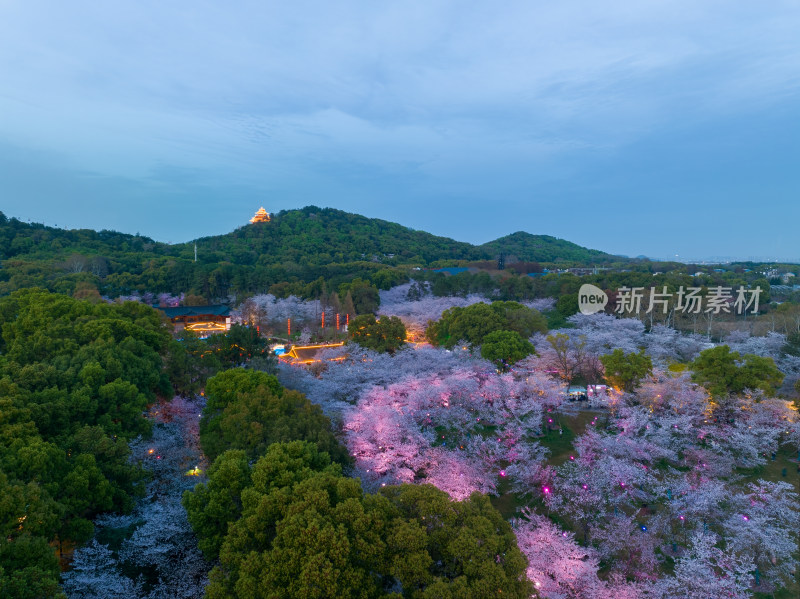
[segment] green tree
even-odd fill
[[[333,434],[330,421],[323,413],[319,406],[310,402],[302,393],[282,388],[274,376],[255,370],[234,369],[222,373],[210,379],[206,388],[207,401],[200,424],[200,440],[204,453],[212,460],[228,449],[243,449],[251,459],[263,454],[271,443],[302,440],[316,443],[321,451],[327,451],[336,461],[349,464],[349,455]]]
[[[787,335],[786,343],[783,348],[783,352],[790,355],[795,356],[800,356],[800,331],[796,331]]]
[[[628,392],[632,392],[644,378],[652,374],[652,360],[645,354],[643,348],[640,352],[626,354],[620,349],[615,349],[612,353],[599,357],[605,371],[605,379],[613,386]]]
[[[526,561],[517,547],[514,533],[485,496],[475,493],[466,501],[456,502],[431,485],[386,487],[377,495],[364,494],[357,479],[343,478],[338,466],[329,462],[310,445],[299,443],[274,445],[251,469],[251,485],[240,491],[241,517],[227,522],[227,530],[219,550],[219,564],[211,572],[207,595],[211,599],[249,597],[399,597],[398,589],[407,597],[473,597],[477,599],[500,594],[517,599],[536,595],[525,575]],[[193,522],[197,521],[197,512],[208,512],[212,521],[216,519],[210,501],[190,499],[202,489],[201,485],[185,498]],[[217,536],[226,522],[217,520],[208,530]],[[229,496],[223,492],[223,504],[229,505]]]
[[[350,340],[364,347],[380,352],[386,352],[390,354],[405,346],[406,328],[398,317],[383,316],[376,320],[374,314],[363,314],[356,317],[351,321],[348,331]]]
[[[211,570],[208,598],[235,597],[381,597],[386,596],[381,580],[389,569],[389,555],[386,542],[390,524],[390,506],[385,499],[364,495],[357,480],[342,477],[338,467],[325,462],[324,456],[303,443],[289,446],[272,446],[268,454],[257,462],[252,471],[253,484],[242,492],[242,517],[230,524],[220,551],[220,565]]]
[[[464,308],[458,307],[450,308],[443,313],[439,321],[430,324],[426,330],[426,336],[432,344],[452,348],[460,341],[464,341],[472,345],[480,345],[489,333],[503,329],[505,325],[502,317],[486,303],[481,302]]]
[[[378,309],[380,305],[380,297],[378,289],[369,282],[357,277],[353,279],[350,283],[343,283],[339,288],[339,296],[347,298],[348,293],[354,309],[356,315],[371,313],[375,313]],[[347,299],[345,299],[345,309],[349,308]]]
[[[507,371],[510,364],[515,363],[536,351],[530,342],[523,338],[515,331],[496,331],[487,335],[484,339],[481,348],[481,356],[484,358],[493,362],[503,371]]]
[[[175,393],[181,395],[190,395],[198,393],[209,377],[217,373],[222,367],[218,353],[204,340],[199,339],[194,332],[183,330],[181,340],[171,340],[169,344],[165,364],[165,370],[173,386]]]
[[[182,501],[193,529],[198,536],[200,549],[209,560],[216,559],[227,531],[228,523],[237,520],[242,511],[241,496],[242,490],[251,484],[251,470],[246,452],[239,450],[227,450],[216,459],[208,471],[208,483],[198,483],[192,491],[185,491]]]
[[[456,307],[446,310],[438,321],[429,323],[425,335],[432,344],[451,348],[460,341],[464,341],[473,346],[481,345],[488,334],[501,330],[515,331],[526,339],[536,332],[546,332],[547,326],[546,319],[537,311],[515,302],[505,301],[496,301],[489,305],[483,302],[464,307]]]
[[[209,348],[214,350],[223,366],[232,367],[248,362],[251,358],[256,357],[271,359],[268,347],[268,340],[260,335],[255,327],[233,324],[230,329],[224,334],[213,335],[208,341]]]
[[[577,293],[566,293],[568,294],[561,295],[556,302],[555,309],[564,319],[577,313],[579,309]]]
[[[510,526],[491,504],[487,496],[475,492],[466,500],[460,502],[452,501],[448,495],[431,485],[402,485],[383,488],[380,494],[387,498],[409,525],[424,527],[423,547],[409,544],[415,551],[409,552],[398,577],[410,596],[425,598],[443,597],[452,598],[460,597],[479,598],[492,596],[515,597],[535,597],[536,593],[525,575],[527,561],[517,547],[516,538]],[[401,542],[394,549],[402,553],[406,550]]]
[[[504,328],[518,333],[523,339],[527,339],[537,332],[542,333],[547,332],[547,319],[538,311],[513,301],[496,301],[491,303],[491,307],[505,322]]]
[[[753,354],[746,354],[742,356],[737,352],[731,351],[729,346],[723,345],[702,351],[690,365],[693,374],[692,379],[705,387],[716,398],[733,393],[740,393],[747,389],[755,390],[759,389],[768,394],[773,394],[781,386],[784,377],[775,364],[772,358],[758,356]]]

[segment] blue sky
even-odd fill
[[[552,235],[615,253],[686,259],[730,256],[800,260],[796,231],[800,207],[800,2],[730,2],[697,0],[517,2],[251,2],[118,0],[114,2],[0,0],[0,209],[8,215],[61,226],[117,229],[174,242],[230,231],[246,221],[261,204],[271,212],[309,205],[332,206],[478,244],[518,230]]]

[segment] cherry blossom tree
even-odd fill
[[[529,510],[516,526],[520,546],[530,559],[530,576],[540,583],[539,591],[544,597],[699,598],[706,587],[713,596],[744,597],[757,578],[766,590],[784,583],[796,564],[790,550],[791,531],[797,528],[797,505],[790,489],[764,486],[744,490],[738,468],[761,467],[782,444],[797,448],[800,438],[797,413],[787,401],[751,392],[713,401],[705,389],[691,381],[689,374],[675,374],[658,368],[635,392],[614,394],[608,401],[611,410],[599,414],[573,442],[574,452],[561,466],[546,465],[547,451],[536,439],[548,421],[569,406],[547,348],[540,345],[540,354],[517,363],[510,373],[499,375],[491,365],[466,351],[419,347],[390,356],[344,347],[318,376],[288,366],[281,376],[324,408],[341,426],[358,475],[369,490],[397,482],[431,483],[458,499],[478,490],[485,493],[514,492],[576,532],[563,530]],[[572,329],[561,329],[570,344],[583,343],[581,362],[618,348],[629,352],[644,347],[662,367],[673,361],[688,361],[703,345],[699,339],[656,326],[648,333],[636,319],[575,315]],[[666,554],[676,561],[675,575],[665,576],[661,560]],[[608,566],[603,581],[596,577],[598,559]],[[766,340],[764,351],[774,351],[777,340]],[[767,511],[766,503],[778,505],[782,515]],[[536,336],[536,344],[547,343],[543,336]]]
[[[793,578],[797,564],[793,556],[797,549],[797,532],[800,527],[800,516],[798,512],[798,495],[789,483],[760,481],[748,484],[745,492],[732,495],[727,515],[722,524],[728,549],[738,555],[752,559],[756,567],[755,586],[759,587],[764,583],[775,586],[788,584]]]
[[[750,588],[754,566],[753,561],[745,556],[738,556],[727,550],[722,550],[715,546],[718,540],[714,533],[698,531],[692,535],[690,549],[676,560],[674,576],[663,577],[656,583],[651,595],[671,599],[707,599],[711,597],[746,599],[751,597]]]
[[[196,538],[189,524],[185,511],[176,497],[167,501],[154,501],[144,505],[136,512],[143,522],[135,531],[131,537],[124,542],[119,554],[120,561],[133,566],[148,573],[153,589],[148,597],[191,599],[201,596],[205,585],[208,566],[198,548]]]
[[[127,599],[133,597],[141,597],[143,593],[141,581],[135,581],[121,573],[119,562],[110,549],[95,539],[85,546],[76,551],[70,569],[62,575],[62,582],[63,590],[70,599]]]
[[[429,482],[457,498],[467,497],[471,491],[494,492],[499,479],[509,476],[518,477],[517,485],[536,478],[537,469],[546,454],[533,437],[541,430],[545,406],[562,402],[559,387],[546,377],[535,375],[521,377],[484,370],[479,362],[471,368],[463,367],[448,374],[430,375],[424,378],[408,378],[385,387],[374,387],[363,395],[355,406],[345,413],[344,424],[348,447],[356,461],[358,471],[368,486],[401,482]]]
[[[688,334],[682,333],[673,328],[660,324],[656,324],[643,337],[646,351],[651,357],[655,365],[662,368],[668,366],[672,362],[688,362],[697,357],[702,350],[706,348],[707,343],[704,338],[697,334]]]
[[[476,366],[488,370],[493,370],[493,366],[478,356],[459,348],[450,351],[426,346],[414,346],[393,356],[349,345],[338,349],[328,350],[318,357],[329,365],[316,378],[303,369],[282,365],[277,376],[284,386],[301,391],[313,402],[321,406],[326,415],[335,422],[339,421],[344,410],[355,404],[362,395],[374,387],[382,388],[405,379],[422,378],[436,373],[446,374],[460,368]]]
[[[423,332],[429,321],[435,321],[439,319],[444,311],[453,307],[464,307],[487,300],[483,296],[476,294],[471,294],[465,297],[434,297],[427,286],[423,289],[423,293],[415,300],[409,300],[409,291],[418,283],[410,283],[398,286],[386,291],[380,291],[380,308],[377,315],[394,316],[399,317],[408,330],[419,333]]]
[[[597,577],[599,557],[592,547],[582,547],[575,541],[573,533],[562,530],[546,517],[538,515],[529,509],[524,509],[520,518],[514,520],[513,525],[519,547],[528,560],[527,574],[541,596],[547,599],[599,599],[610,596],[608,586]]]
[[[636,353],[644,344],[644,325],[636,318],[619,318],[603,313],[588,315],[578,313],[567,319],[575,327],[571,329],[562,329],[558,331],[574,336],[586,338],[586,350],[591,353],[601,355],[609,353],[616,349],[620,349],[626,353]]]
[[[286,298],[276,298],[272,293],[251,297],[241,306],[232,312],[232,321],[242,323],[249,322],[248,317],[254,314],[258,315],[259,322],[263,322],[277,331],[286,331],[287,320],[291,318],[293,329],[304,325],[313,326],[318,325],[321,320],[322,304],[317,300],[303,300],[292,295]]]
[[[131,444],[131,459],[141,463],[151,474],[145,494],[130,515],[107,515],[96,519],[96,539],[91,543],[74,551],[74,569],[64,576],[66,593],[71,597],[128,597],[139,599],[195,598],[203,595],[209,566],[203,559],[181,503],[181,495],[198,480],[188,473],[203,463],[197,446],[197,427],[203,403],[202,398],[188,398],[176,397],[170,402],[155,404],[149,414],[155,422],[150,439],[135,439]],[[118,550],[112,550],[98,541],[106,531],[127,531]]]

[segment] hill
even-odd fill
[[[470,244],[408,228],[398,224],[329,208],[311,206],[296,210],[282,211],[272,215],[272,222],[244,226],[228,234],[197,239],[198,248],[212,252],[203,256],[205,260],[227,260],[240,264],[273,264],[286,262],[323,264],[344,263],[362,261],[377,261],[389,264],[412,264],[427,265],[440,260],[472,260],[481,256],[480,250]]]
[[[231,293],[264,293],[314,295],[361,277],[382,288],[407,280],[410,267],[428,268],[480,260],[494,260],[501,252],[523,260],[572,265],[588,265],[613,258],[609,255],[552,237],[517,233],[480,246],[441,237],[393,223],[328,208],[309,207],[278,212],[270,222],[243,226],[229,233],[196,239],[197,258],[195,262],[195,243],[166,244],[141,236],[108,231],[68,230],[28,223],[0,214],[0,296],[20,288],[37,286],[64,293],[75,293],[78,288],[113,296],[138,292],[199,294],[207,298],[224,298]]]
[[[481,245],[477,248],[488,256],[495,256],[501,253],[507,256],[512,256],[523,262],[558,263],[562,262],[588,264],[621,261],[621,258],[598,250],[589,249],[568,241],[547,235],[535,235],[520,231]]]

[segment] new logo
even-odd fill
[[[587,315],[593,314],[602,311],[608,303],[608,296],[603,290],[591,284],[583,284],[579,291],[578,303],[580,312]]]

